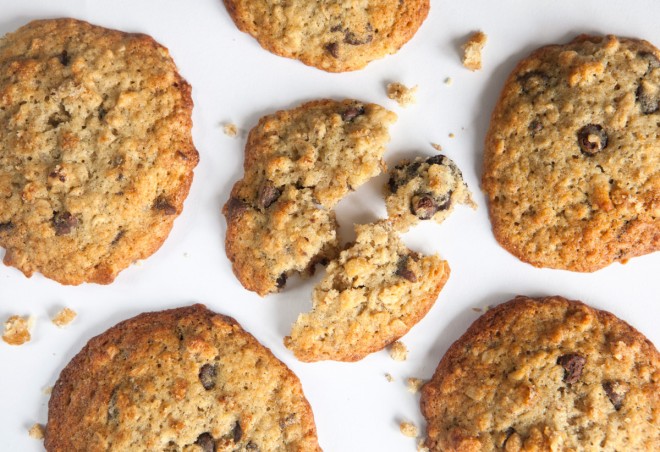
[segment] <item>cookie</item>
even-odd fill
[[[265,117],[250,131],[245,149],[244,178],[236,183],[223,210],[227,220],[226,250],[236,275],[244,287],[263,296],[282,288],[288,276],[294,273],[313,271],[315,264],[337,255],[336,220],[331,208],[348,193],[379,173],[385,167],[382,157],[389,139],[388,128],[396,119],[396,115],[375,104],[367,104],[353,100],[336,101],[321,100],[307,103],[294,109],[281,111]]]
[[[589,272],[660,249],[660,141],[658,134],[660,87],[660,52],[646,41],[613,37],[599,37],[582,35],[567,44],[543,47],[521,61],[508,78],[492,116],[486,140],[483,188],[488,198],[490,216],[495,236],[502,246],[518,258],[535,266]]]
[[[211,312],[202,305],[142,314],[118,324],[90,341],[63,370],[55,384],[49,404],[45,446],[47,451],[153,450],[166,451],[319,451],[313,415],[297,377],[265,347],[231,318]]]
[[[292,328],[291,333],[284,341],[287,348],[291,349],[299,360],[308,362],[324,360],[357,361],[369,354],[382,349],[405,334],[426,315],[435,302],[450,273],[448,264],[437,256],[423,256],[406,248],[388,222],[382,221],[374,224],[356,225],[356,242],[340,253],[339,257],[328,265],[326,274],[323,279],[314,289],[312,297],[313,307],[311,312],[300,315]]]
[[[472,324],[465,334],[452,345],[442,359],[432,379],[422,389],[421,408],[428,425],[427,445],[431,451],[544,450],[656,450],[660,440],[660,355],[651,342],[629,325],[608,312],[597,310],[577,301],[571,301],[558,296],[534,299],[521,296],[488,311]]]
[[[403,160],[390,172],[390,178],[384,188],[386,204],[388,215],[397,230],[406,231],[421,220],[431,219],[438,223],[443,222],[453,210],[454,205],[463,203],[475,209],[477,207],[459,169],[453,161],[444,155],[436,155],[428,158],[418,157],[413,161]]]
[[[199,158],[191,140],[191,88],[179,74],[167,50],[148,36],[106,29],[72,19],[33,21],[0,40],[0,245],[7,250],[3,261],[30,276],[36,271],[63,284],[111,283],[119,272],[135,261],[150,256],[162,245],[183,205]]]
[[[330,72],[340,72],[356,70],[365,66],[371,61],[397,52],[401,46],[411,39],[426,18],[430,7],[430,0],[381,0],[377,2],[362,2],[334,1],[314,2],[307,0],[296,0],[285,4],[272,0],[223,0],[227,10],[238,28],[254,37],[263,48],[277,55],[297,59],[305,64]]]

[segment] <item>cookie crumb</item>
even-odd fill
[[[54,386],[47,386],[42,389],[42,393],[45,395],[50,395],[52,393],[53,387]]]
[[[43,425],[36,423],[28,430],[28,432],[29,436],[34,439],[41,440],[45,439],[44,438],[45,430]]]
[[[453,84],[453,78],[449,77],[447,77],[446,79],[445,77],[444,83],[445,85],[450,86]]]
[[[404,343],[400,341],[397,341],[391,344],[389,352],[392,359],[396,361],[406,361],[408,354],[408,350]]]
[[[402,434],[408,437],[417,437],[418,433],[418,428],[413,424],[409,422],[404,421],[400,423],[400,430]]]
[[[442,146],[436,143],[431,143],[431,146],[436,150],[439,152],[441,152],[443,148],[442,147]]]
[[[409,88],[402,84],[397,82],[387,84],[387,94],[388,98],[394,100],[402,107],[407,107],[416,103],[416,93],[418,89],[417,85],[411,88]]]
[[[23,317],[15,315],[10,317],[9,317],[5,323],[5,329],[2,338],[8,345],[21,345],[31,340],[30,330],[31,323],[33,323],[33,319]]]
[[[235,124],[231,123],[227,123],[223,125],[223,130],[225,134],[226,135],[233,138],[237,136],[238,134],[238,128]]]
[[[412,393],[418,393],[421,387],[424,383],[424,380],[417,378],[409,377],[411,378],[407,378],[406,383],[407,390]]]
[[[482,69],[482,50],[487,41],[487,35],[481,31],[478,31],[470,36],[468,40],[463,45],[463,59],[462,57],[463,66],[472,71],[476,71]]]
[[[394,380],[393,376],[389,373],[385,373],[385,377],[388,382],[393,382]]]
[[[61,328],[66,326],[70,323],[76,318],[77,314],[76,312],[70,309],[65,307],[58,312],[52,319],[52,323]]]
[[[481,313],[483,310],[482,309],[477,307],[473,307],[472,309],[471,307],[472,311],[479,313]]]
[[[417,443],[417,451],[420,452],[429,452],[429,450],[425,445],[425,438],[418,438]]]
[[[449,138],[455,138],[455,134],[453,133],[449,133]]]

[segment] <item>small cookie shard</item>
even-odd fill
[[[417,437],[419,433],[418,428],[412,423],[406,421],[402,421],[400,424],[400,430],[402,434],[408,437]]]
[[[223,130],[225,134],[226,135],[233,138],[237,136],[238,134],[238,127],[233,123],[227,123],[223,125]]]
[[[28,277],[37,272],[60,283],[76,285],[85,282],[108,284],[127,266],[154,253],[167,237],[187,195],[198,159],[191,137],[192,89],[179,73],[167,50],[148,36],[111,30],[73,19],[35,20],[4,37],[0,46],[0,228],[0,246],[6,249],[3,263],[16,267]]]
[[[64,308],[58,312],[52,319],[52,323],[59,327],[65,327],[75,319],[77,315],[77,313],[69,308]]]
[[[4,332],[2,337],[3,341],[10,345],[21,345],[31,340],[30,327],[30,322],[28,318],[15,315],[8,318],[4,325]]]
[[[250,0],[223,0],[227,10],[238,28],[254,37],[263,48],[277,55],[297,59],[305,64],[330,72],[342,72],[360,69],[372,61],[394,53],[412,38],[427,16],[430,6],[430,0],[382,0],[377,3],[369,2],[346,2],[336,1],[310,2],[306,0],[297,0],[283,4],[275,0],[254,1]]]
[[[28,434],[31,438],[39,440],[43,440],[45,431],[44,426],[40,424],[36,423],[28,430]]]
[[[487,41],[487,35],[481,31],[479,31],[471,35],[467,41],[462,45],[463,53],[462,60],[463,66],[472,71],[476,71],[482,69],[482,51]]]
[[[542,47],[520,62],[508,78],[492,115],[485,146],[482,185],[489,202],[489,214],[496,239],[503,247],[521,260],[536,266],[590,273],[618,261],[623,263],[633,257],[660,250],[660,143],[656,105],[660,91],[660,51],[644,40],[582,35],[567,44]]]
[[[432,379],[422,387],[421,410],[428,423],[427,447],[432,451],[487,450],[549,450],[551,444],[560,444],[563,450],[586,450],[595,447],[601,450],[655,450],[660,442],[660,418],[656,415],[660,409],[660,353],[641,333],[611,314],[558,296],[534,299],[521,296],[488,310],[449,349],[438,366]]]
[[[226,450],[257,451],[285,450],[296,451],[320,451],[312,412],[296,376],[268,350],[230,318],[213,313],[200,304],[189,307],[142,314],[119,324],[91,340],[60,374],[49,403],[45,446],[48,451],[101,450],[217,451]]]
[[[383,221],[374,224],[356,225],[357,238],[355,244],[340,253],[339,257],[328,265],[325,277],[315,288],[312,295],[313,307],[311,312],[300,315],[292,328],[290,336],[285,338],[285,345],[292,350],[298,359],[308,362],[322,360],[357,361],[369,354],[382,349],[409,331],[431,308],[449,275],[449,265],[437,256],[422,256],[407,249],[389,223]],[[417,277],[413,278],[400,275],[400,262],[407,258],[407,269]]]
[[[396,101],[398,105],[405,108],[416,103],[416,94],[419,86],[416,86],[409,88],[402,84],[397,82],[387,84],[387,94],[388,98]]]
[[[400,341],[396,341],[391,344],[389,349],[389,353],[392,359],[396,361],[405,361],[408,356],[408,350],[404,343]]]
[[[406,231],[421,220],[433,219],[437,223],[444,221],[453,210],[454,204],[465,204],[477,208],[464,180],[461,172],[452,160],[443,155],[436,155],[428,158],[418,157],[413,161],[403,160],[390,171],[390,177],[384,189],[388,214],[395,228],[400,231]]]
[[[244,177],[234,185],[230,198],[222,210],[227,219],[228,229],[225,243],[227,254],[233,265],[234,272],[245,288],[263,296],[281,289],[289,276],[295,273],[312,273],[316,263],[329,260],[337,255],[336,219],[331,209],[348,193],[379,173],[384,166],[381,158],[389,139],[388,126],[396,120],[396,115],[379,106],[352,100],[339,101],[323,100],[307,103],[295,109],[283,111],[262,118],[249,134],[245,150]]]
[[[424,383],[424,380],[417,378],[411,377],[406,379],[406,387],[408,391],[414,394],[418,393]]]

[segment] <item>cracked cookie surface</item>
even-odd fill
[[[255,37],[261,46],[274,54],[300,60],[305,64],[330,72],[340,72],[360,69],[371,61],[393,53],[411,39],[428,15],[430,0],[413,0],[341,1],[335,0],[319,2],[306,0],[297,0],[284,3],[273,0],[224,0],[227,10],[239,29]]]
[[[660,52],[647,41],[582,35],[568,44],[543,47],[520,62],[508,79],[493,113],[486,140],[483,188],[487,195],[494,234],[501,245],[518,258],[535,266],[586,272],[597,270],[610,264],[660,249],[660,140],[658,136],[660,120]]]
[[[158,249],[167,236],[188,192],[198,158],[190,133],[192,104],[190,86],[181,78],[167,50],[148,36],[105,29],[72,18],[32,22],[0,39],[0,245],[6,249],[4,264],[15,266],[29,277],[35,271],[64,284],[79,284],[83,282],[111,283],[119,272],[135,261],[149,256]]]
[[[65,451],[148,450],[174,452],[237,451],[253,452],[275,450],[292,451],[319,451],[312,411],[305,398],[298,378],[266,348],[232,319],[212,312],[200,304],[189,307],[142,314],[118,324],[90,341],[63,370],[53,390],[49,406],[45,446],[48,451]]]
[[[428,424],[428,446],[431,451],[541,450],[583,450],[587,451],[654,450],[660,442],[660,355],[652,343],[628,324],[607,312],[594,309],[582,303],[556,296],[536,299],[521,296],[489,310],[472,324],[464,335],[451,346],[439,364],[432,379],[422,389],[421,409]]]
[[[435,302],[450,273],[448,264],[437,256],[424,256],[407,249],[389,223],[382,221],[374,224],[356,225],[357,238],[355,243],[340,253],[339,257],[328,265],[326,274],[323,279],[314,289],[312,296],[313,308],[309,313],[301,314],[292,328],[290,336],[285,338],[285,345],[302,361],[334,360],[341,361],[357,361],[369,354],[382,349],[405,334],[426,315]]]

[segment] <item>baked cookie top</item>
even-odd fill
[[[582,35],[565,45],[554,45],[541,48],[520,62],[509,77],[493,113],[486,140],[483,188],[487,195],[494,234],[501,245],[521,260],[536,266],[582,271],[594,271],[617,261],[625,262],[628,258],[652,252],[660,248],[660,140],[658,136],[660,89],[660,52],[646,41],[613,37],[599,37]]]
[[[431,381],[422,388],[421,409],[428,423],[428,446],[432,451],[539,450],[655,450],[660,442],[660,354],[642,334],[610,313],[591,308],[582,303],[555,296],[537,299],[520,297],[489,310],[471,325],[467,332],[451,346],[441,361]]]
[[[314,289],[312,297],[313,307],[311,312],[300,315],[292,328],[291,333],[283,342],[302,361],[336,360],[341,361],[357,361],[369,354],[382,349],[405,334],[426,315],[435,302],[450,273],[448,264],[437,256],[423,256],[406,248],[388,221],[382,221],[372,224],[356,225],[356,242],[340,253],[339,257],[328,265],[325,277]]]
[[[256,38],[261,46],[274,54],[299,60],[305,64],[330,72],[342,72],[360,69],[371,61],[396,52],[404,44],[412,38],[427,16],[430,6],[429,0],[382,0],[363,2],[333,0],[320,2],[305,0],[298,0],[284,3],[273,0],[224,0],[227,10],[238,28]]]
[[[375,104],[368,104],[353,100],[320,100],[306,103],[294,109],[280,111],[262,118],[249,134],[245,150],[244,177],[236,183],[223,210],[227,220],[226,250],[235,274],[245,287],[263,295],[279,290],[291,273],[314,269],[316,263],[336,256],[336,221],[331,208],[348,193],[379,173],[385,167],[382,157],[389,138],[388,127],[397,119],[395,114]]]
[[[396,229],[402,231],[406,231],[421,220],[431,219],[438,223],[443,222],[451,213],[455,204],[466,204],[476,209],[476,206],[460,170],[452,160],[443,155],[436,155],[428,158],[418,157],[413,160],[403,160],[390,171],[390,177],[384,189],[386,205],[389,218]]]
[[[266,348],[232,319],[209,311],[202,304],[189,307],[143,314],[120,323],[90,341],[64,369],[55,385],[50,399],[45,444],[47,451],[155,450],[172,452],[215,451],[319,451],[312,412],[296,376]]]
[[[167,236],[188,192],[198,158],[191,136],[191,88],[180,76],[167,50],[148,36],[110,30],[72,19],[33,21],[0,40],[0,246],[6,248],[5,264],[14,266],[29,277],[35,271],[64,284],[79,284],[83,282],[111,283],[120,271],[136,260],[146,258],[158,249]]]

